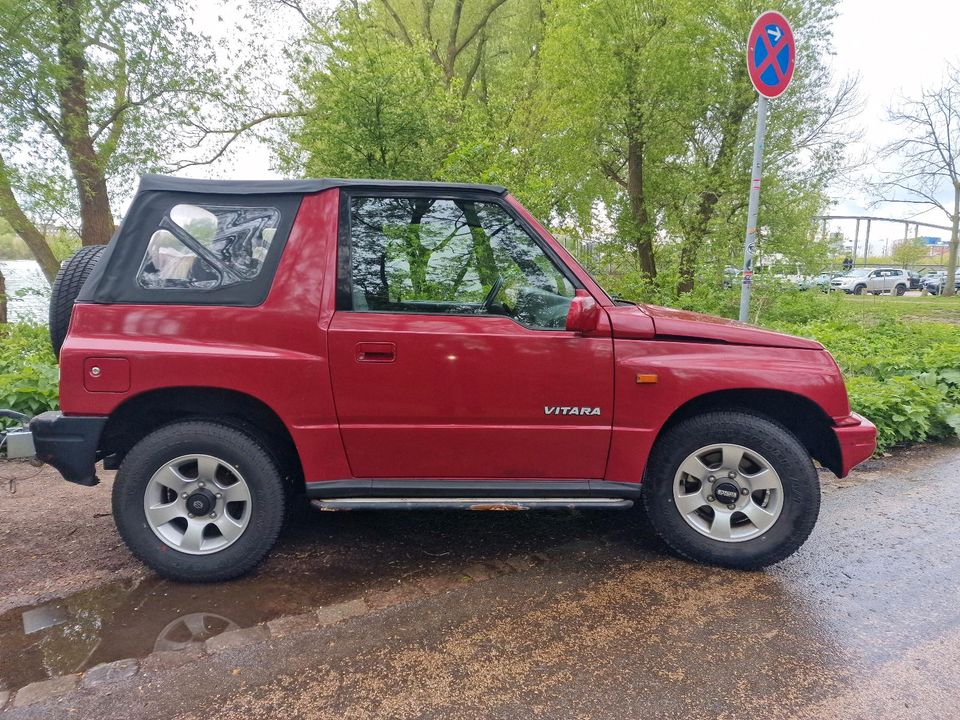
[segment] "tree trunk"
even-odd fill
[[[24,213],[14,195],[6,171],[6,167],[2,157],[0,157],[0,213],[9,223],[14,231],[25,243],[33,254],[46,278],[52,284],[60,268],[60,264],[51,249],[44,236],[32,221]]]
[[[0,271],[0,325],[8,323],[7,304],[7,299],[5,281],[2,271]]]
[[[63,144],[79,194],[81,226],[80,234],[83,245],[106,244],[115,230],[105,176],[90,133],[89,111],[85,71],[87,66],[84,53],[80,3],[76,0],[57,0],[57,16],[59,29],[57,89],[59,99]]]
[[[695,282],[694,276],[699,250],[706,241],[710,222],[713,217],[716,205],[719,200],[719,194],[713,191],[708,190],[700,193],[700,199],[693,226],[682,242],[679,263],[679,278],[676,293],[681,294],[693,291]]]
[[[695,283],[694,275],[700,247],[707,241],[710,222],[713,218],[723,190],[721,184],[725,178],[731,177],[732,163],[744,120],[755,101],[756,95],[751,89],[748,93],[740,92],[733,101],[723,120],[721,142],[714,162],[709,168],[705,184],[707,188],[700,192],[698,207],[691,230],[682,241],[679,269],[678,294],[692,291]],[[739,87],[746,85],[746,69],[741,62],[740,68],[734,73],[734,86]]]
[[[458,206],[463,210],[465,219],[469,227],[473,242],[473,255],[481,286],[488,289],[494,285],[499,277],[499,272],[496,264],[495,255],[489,237],[482,227],[474,202],[458,202]]]
[[[960,183],[955,184],[955,194],[954,211],[952,219],[952,231],[948,261],[947,274],[943,291],[944,295],[951,296],[955,294],[955,285],[958,254],[958,246],[960,246]]]
[[[628,153],[627,164],[628,168],[627,191],[629,201],[631,228],[634,235],[634,242],[641,270],[649,280],[654,280],[657,273],[654,252],[654,237],[647,208],[643,178],[643,143],[632,136],[628,142]]]

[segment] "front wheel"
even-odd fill
[[[680,422],[659,439],[652,454],[643,487],[643,499],[652,524],[666,543],[680,554],[692,560],[741,569],[757,569],[779,562],[796,551],[811,533],[819,513],[820,489],[816,470],[805,448],[785,427],[771,420],[744,412],[725,411],[708,413]]]
[[[165,426],[146,436],[130,450],[119,469],[113,487],[113,513],[120,534],[132,553],[162,576],[182,582],[210,582],[230,579],[250,571],[272,548],[283,525],[286,500],[283,479],[272,457],[255,438],[233,427],[206,421],[185,421]]]
[[[862,295],[866,287],[865,285],[858,285],[853,289],[853,294],[858,295]]]

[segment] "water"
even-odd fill
[[[36,680],[87,670],[96,664],[126,658],[142,658],[153,652],[186,649],[228,630],[248,627],[282,616],[300,614],[360,597],[375,604],[375,593],[417,586],[421,580],[442,579],[453,585],[463,582],[465,569],[481,563],[500,563],[510,557],[525,556],[534,568],[545,560],[537,554],[582,538],[591,546],[608,544],[632,527],[633,514],[625,512],[574,513],[565,511],[516,513],[464,512],[312,512],[302,520],[292,522],[281,543],[258,570],[236,581],[206,584],[185,584],[166,581],[146,571],[141,577],[120,579],[49,601],[0,613],[0,690],[16,689]]]
[[[8,318],[10,322],[24,322],[47,323],[50,287],[37,262],[30,260],[11,260],[9,261],[0,261],[0,269],[6,281],[6,293],[8,297]]]

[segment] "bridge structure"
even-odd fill
[[[827,236],[829,221],[855,221],[855,230],[853,243],[852,260],[856,263],[860,241],[861,223],[865,224],[865,235],[863,241],[863,265],[867,263],[872,223],[877,222],[904,224],[904,240],[909,239],[911,226],[914,230],[913,238],[920,237],[920,228],[922,227],[945,231],[952,234],[952,227],[908,219],[861,215],[819,215],[814,217],[815,221],[820,221],[823,237]]]

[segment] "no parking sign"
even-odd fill
[[[786,18],[776,11],[765,11],[756,19],[749,34],[746,60],[751,81],[760,95],[758,110],[745,242],[739,318],[741,322],[747,322],[752,281],[752,261],[757,239],[757,222],[768,99],[776,98],[786,90],[792,80],[796,57],[796,46],[792,29]]]
[[[793,76],[796,54],[794,37],[791,26],[784,16],[774,11],[766,11],[755,20],[749,36],[747,55],[748,70],[753,85],[761,95],[772,99],[783,93],[787,88]]]

